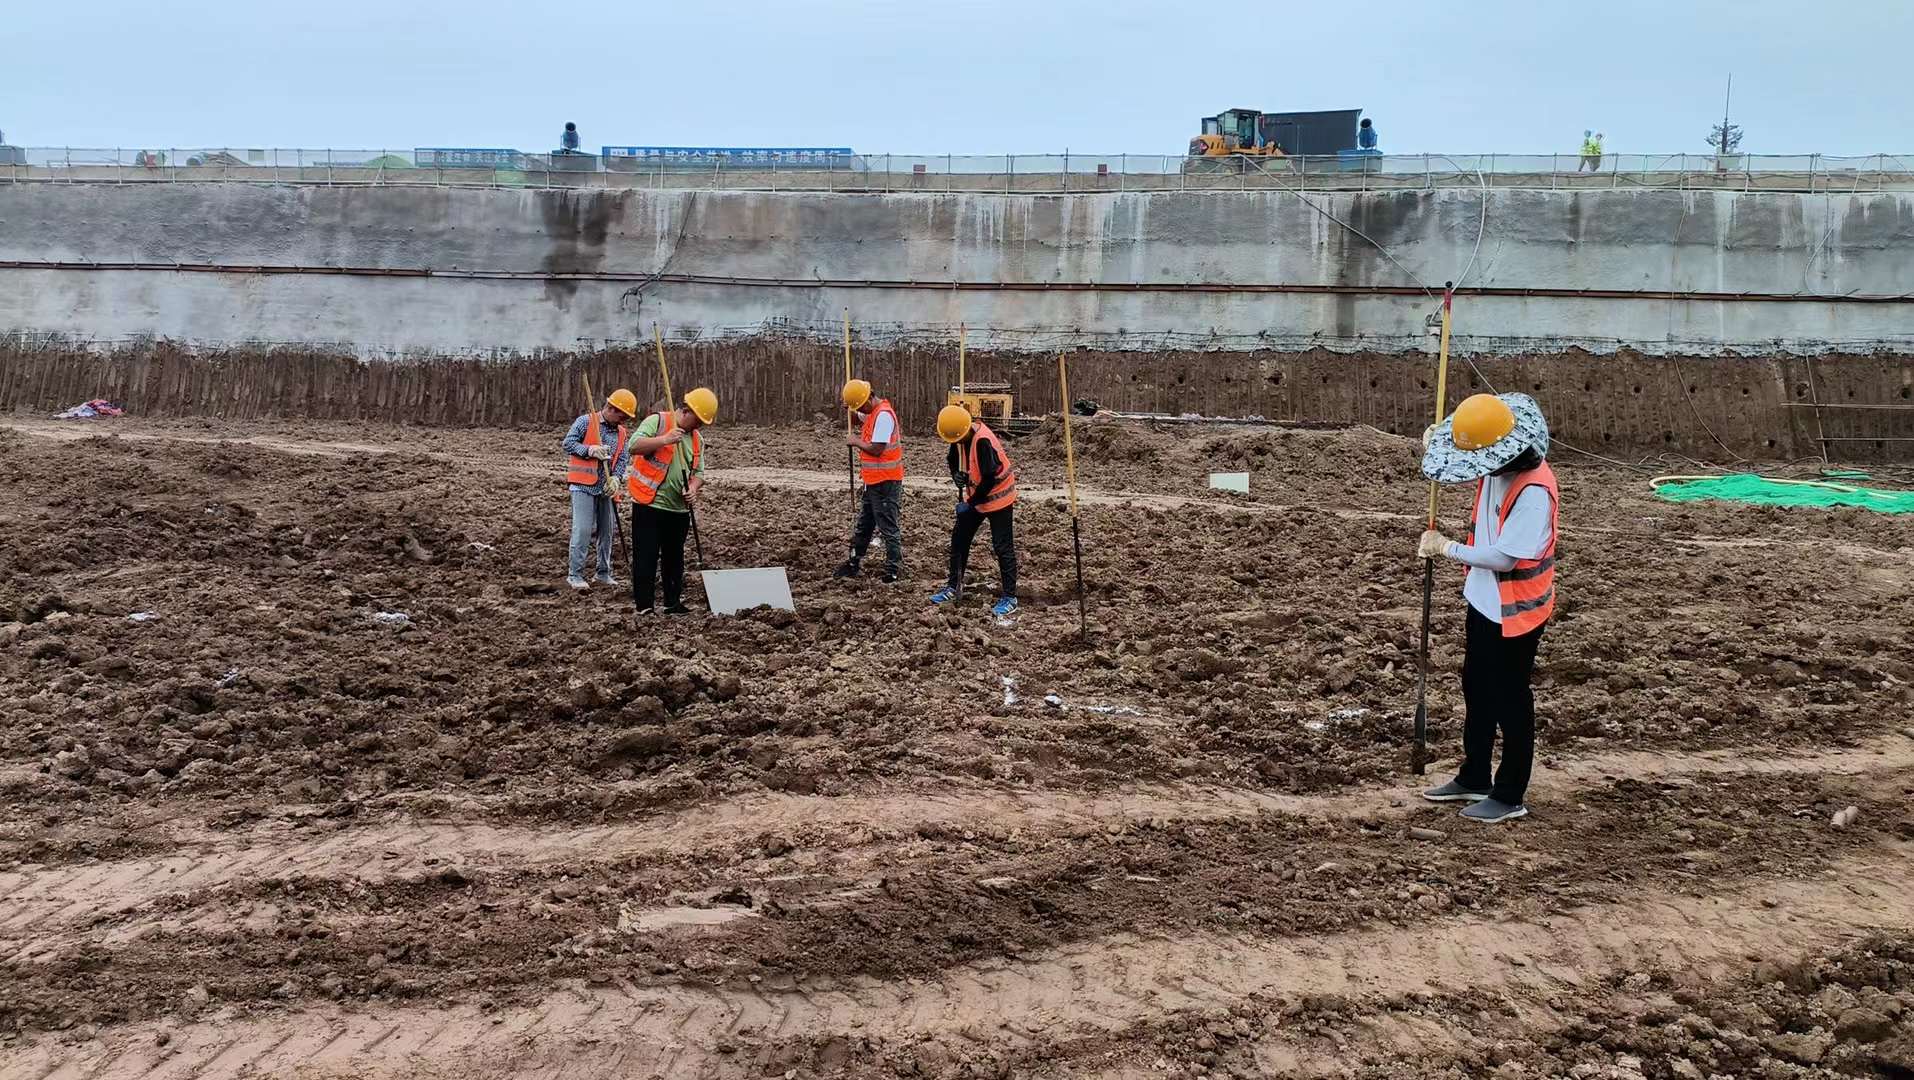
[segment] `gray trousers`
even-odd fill
[[[603,577],[611,576],[615,515],[614,503],[611,498],[573,489],[571,493],[572,507],[572,522],[569,551],[568,577],[587,578],[586,560],[596,536],[596,574]]]
[[[901,532],[901,508],[903,485],[901,480],[865,485],[860,510],[851,543],[851,560],[860,563],[875,534],[884,539],[888,569],[901,572],[903,556]]]

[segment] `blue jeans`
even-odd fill
[[[586,561],[595,533],[596,543],[596,574],[605,578],[611,575],[615,514],[614,503],[610,498],[575,489],[571,491],[572,509],[572,522],[569,551],[568,578],[586,578]]]

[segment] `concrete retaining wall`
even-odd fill
[[[655,320],[676,336],[705,340],[781,327],[829,336],[846,307],[870,342],[967,321],[982,345],[1045,347],[1062,341],[1116,347],[1421,349],[1427,298],[1386,292],[1464,275],[1466,288],[1914,298],[1914,193],[1831,195],[1673,191],[1448,190],[1311,195],[1312,202],[1375,239],[1395,261],[1289,192],[1113,193],[1060,196],[350,188],[224,184],[81,184],[0,186],[0,262],[66,267],[0,270],[0,329],[113,340],[152,335],[192,342],[338,343],[362,356],[568,349],[644,339]],[[1464,296],[1456,302],[1459,344],[1482,351],[1532,350],[1538,342],[1701,354],[1723,348],[1799,350],[1914,341],[1914,302]],[[1181,291],[1192,285],[1327,288],[1343,292]],[[468,276],[389,277],[386,270]],[[739,278],[783,280],[783,285],[730,284]],[[226,269],[178,273],[175,264]]]

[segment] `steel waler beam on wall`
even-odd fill
[[[1285,283],[1053,282],[782,278],[628,272],[558,272],[374,267],[0,260],[0,270],[125,271],[265,275],[304,275],[427,278],[454,280],[481,280],[641,282],[757,288],[923,290],[944,291],[1281,294],[1425,297],[1425,291],[1416,286],[1350,285]],[[1458,288],[1455,295],[1475,297],[1588,299],[1624,301],[1664,301],[1914,305],[1914,294],[1878,295],[1495,287]]]

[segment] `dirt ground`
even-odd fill
[[[1409,770],[1422,571],[1412,554],[1424,498],[1411,442],[1375,432],[1081,425],[1077,445],[1089,636],[1080,635],[1059,429],[1017,439],[1022,611],[993,622],[994,564],[979,541],[965,603],[933,612],[953,499],[934,439],[908,442],[907,582],[833,581],[850,526],[842,440],[836,428],[714,429],[701,544],[712,567],[787,566],[798,612],[633,620],[628,594],[562,588],[568,513],[555,432],[134,420],[65,425],[14,418],[0,442],[0,1076],[588,1077],[1731,1077],[1914,1076],[1914,523],[1856,511],[1787,511],[1654,501],[1640,471],[1563,454],[1562,603],[1544,641],[1537,684],[1542,758],[1527,820],[1481,829],[1421,801]],[[1461,574],[1442,573],[1437,591],[1430,730],[1443,776],[1460,735]],[[1250,496],[1206,491],[1210,470],[1251,471]],[[1459,528],[1467,494],[1449,493],[1444,521]]]

